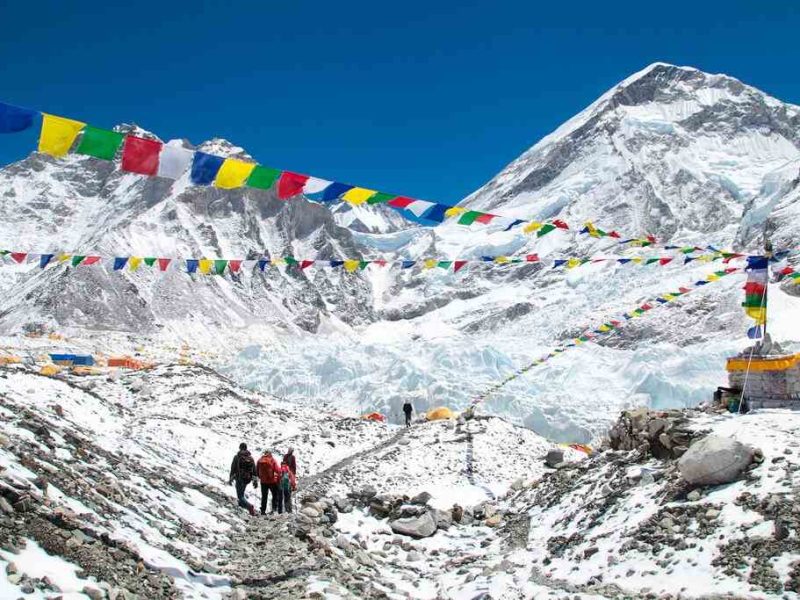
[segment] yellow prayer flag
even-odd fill
[[[358,187],[354,187],[342,195],[342,199],[348,203],[355,206],[366,203],[368,199],[377,194],[377,191]]]
[[[68,153],[73,143],[77,136],[86,124],[81,122],[43,113],[43,120],[39,143],[38,151],[56,157],[63,157]]]
[[[575,258],[569,258],[567,262],[567,268],[574,268],[581,265],[582,263],[581,259]]]
[[[595,227],[591,222],[587,221],[585,224],[587,231],[591,237],[593,237],[597,238],[601,237],[598,231]]]
[[[540,222],[534,222],[527,223],[523,229],[524,233],[532,233],[542,228],[542,223]]]
[[[755,320],[757,325],[762,325],[766,323],[766,308],[760,307],[746,307],[746,314],[750,317]]]
[[[643,260],[641,257],[633,257],[635,258],[631,258],[631,262],[637,264],[642,264]]]
[[[605,332],[610,331],[611,328],[604,324],[597,329],[600,331]]]
[[[700,255],[694,259],[703,262],[711,262],[714,258],[710,255]]]
[[[350,273],[357,271],[360,265],[360,261],[353,259],[349,259],[344,261],[344,267],[347,272]]]
[[[498,264],[505,264],[510,262],[510,261],[509,257],[505,256],[499,256],[495,257],[494,262]]]
[[[455,206],[447,209],[445,212],[445,217],[455,217],[460,215],[467,211],[465,208],[459,206]]]
[[[243,161],[231,158],[226,158],[217,174],[214,184],[217,187],[223,189],[231,189],[243,187],[246,181],[256,166],[256,164]]]
[[[424,268],[427,269],[431,269],[436,267],[438,262],[436,259],[426,259],[423,263]]]
[[[59,262],[65,262],[70,260],[71,259],[71,255],[67,254],[62,254],[58,255],[57,260]]]
[[[272,258],[269,263],[273,266],[279,266],[285,264],[285,260],[282,258]]]
[[[720,276],[715,274],[711,274],[707,276],[706,280],[709,281],[716,281],[720,279]]]
[[[209,259],[200,259],[198,264],[200,272],[204,274],[209,274],[213,265],[213,261]]]
[[[135,272],[139,267],[142,261],[142,257],[130,257],[128,263],[129,268],[131,272]]]

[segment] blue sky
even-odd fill
[[[800,3],[763,1],[577,2],[432,1],[376,2],[166,2],[109,3],[86,0],[79,2],[8,2],[0,6],[2,74],[1,100],[110,127],[119,122],[135,122],[164,138],[185,137],[196,143],[220,135],[244,147],[261,163],[403,195],[454,203],[485,182],[511,160],[623,78],[656,60],[727,73],[789,102],[800,104],[799,51],[795,40],[800,29]],[[0,165],[21,158],[35,146],[35,132],[0,136]]]

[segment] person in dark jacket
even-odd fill
[[[287,452],[283,457],[282,464],[286,464],[291,471],[294,476],[296,476],[297,470],[296,463],[296,459],[293,453],[293,447],[290,447]]]
[[[411,421],[411,416],[413,411],[413,407],[410,401],[406,401],[403,406],[403,411],[405,415],[405,424],[407,428],[410,427]]]
[[[263,516],[266,510],[268,495],[272,494],[271,512],[275,514],[279,505],[279,496],[281,493],[278,486],[280,475],[280,467],[275,459],[266,448],[257,463],[257,471],[261,486],[261,502],[260,511]]]
[[[241,443],[238,452],[232,461],[229,478],[229,485],[235,483],[238,502],[239,506],[248,510],[251,515],[255,515],[255,511],[253,505],[246,500],[245,495],[247,485],[252,482],[254,488],[257,487],[256,468],[255,462],[245,443]]]

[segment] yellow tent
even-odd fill
[[[39,374],[47,376],[52,376],[57,374],[62,370],[58,366],[50,364],[46,364],[41,367]]]
[[[439,407],[429,410],[426,414],[426,418],[428,421],[443,420],[455,418],[455,413],[446,407]]]
[[[0,356],[0,365],[19,364],[22,362],[21,358],[14,356],[9,355],[7,356]]]

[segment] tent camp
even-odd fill
[[[445,420],[455,418],[455,413],[446,407],[439,407],[429,410],[426,414],[426,418],[428,421]]]
[[[94,366],[94,360],[91,355],[60,354],[50,354],[49,356],[53,363],[64,366]]]

